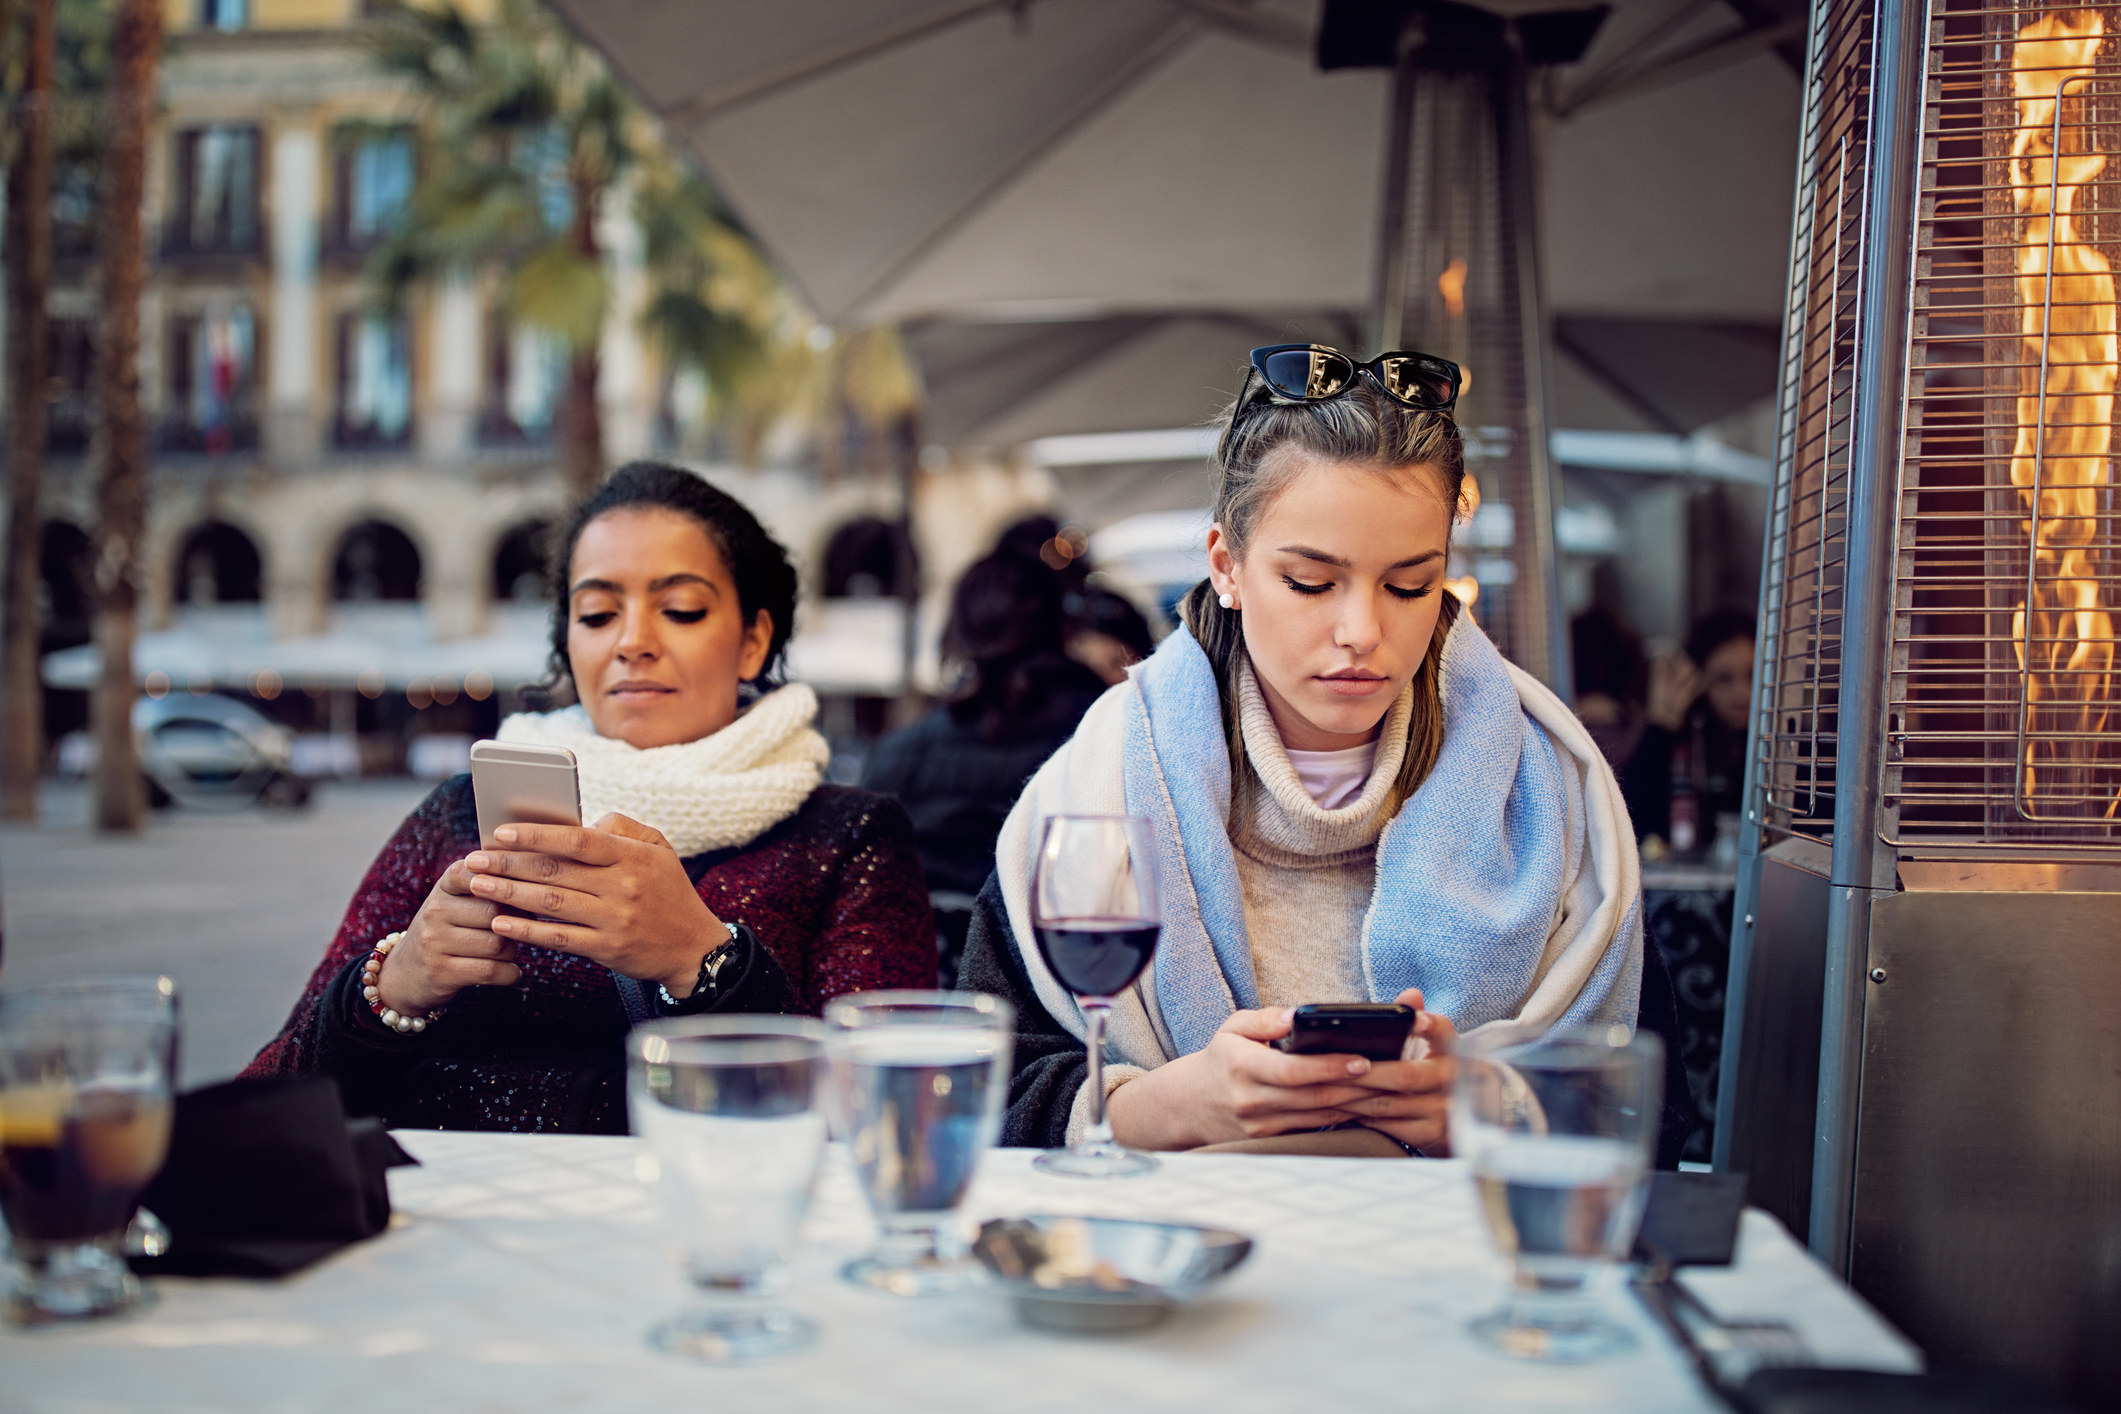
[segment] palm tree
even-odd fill
[[[499,0],[490,22],[475,24],[450,0],[431,7],[393,2],[389,21],[378,33],[377,53],[384,68],[409,80],[425,118],[418,180],[403,222],[372,258],[371,276],[381,302],[397,307],[414,286],[482,268],[500,268],[504,306],[519,324],[557,339],[569,354],[567,383],[558,419],[565,477],[577,493],[596,484],[604,472],[603,441],[597,395],[599,347],[611,293],[596,223],[607,194],[636,162],[643,122],[604,64],[531,0]]]
[[[0,818],[35,819],[42,759],[43,721],[39,656],[41,501],[47,423],[46,378],[46,298],[51,278],[52,106],[56,60],[55,0],[29,0],[23,33],[21,75],[10,95],[15,113],[13,149],[8,155],[5,245],[7,298],[7,374],[11,391],[8,446],[9,512],[0,649]],[[0,11],[0,39],[14,39],[16,27],[12,4]]]
[[[138,831],[144,817],[145,797],[130,724],[134,697],[133,648],[137,629],[141,543],[146,521],[147,447],[139,384],[140,305],[147,274],[144,195],[146,150],[156,96],[156,74],[163,41],[161,0],[117,0],[111,47],[111,69],[99,215],[102,281],[97,373],[99,419],[104,447],[93,554],[96,597],[94,632],[102,663],[90,706],[96,749],[95,795],[97,827],[111,831]]]

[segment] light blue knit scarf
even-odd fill
[[[1635,1020],[1641,901],[1632,887],[1590,937],[1578,917],[1573,940],[1565,937],[1586,865],[1584,787],[1571,790],[1568,769],[1591,770],[1594,790],[1612,786],[1601,760],[1588,768],[1564,759],[1550,735],[1526,711],[1511,670],[1470,617],[1461,617],[1446,641],[1441,682],[1445,719],[1442,750],[1430,776],[1387,826],[1377,845],[1376,882],[1362,942],[1364,971],[1372,998],[1388,1001],[1405,987],[1421,987],[1427,1008],[1453,1018],[1460,1032],[1519,1015],[1537,986],[1571,954],[1584,977],[1556,1024]],[[1230,767],[1215,676],[1198,642],[1180,629],[1132,676],[1139,695],[1126,715],[1123,779],[1126,808],[1153,821],[1166,913],[1153,971],[1153,994],[1165,1033],[1180,1055],[1200,1050],[1236,1008],[1259,1005],[1233,847],[1226,827],[1231,801]]]

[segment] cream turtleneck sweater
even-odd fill
[[[1248,767],[1233,800],[1231,830],[1258,995],[1262,1007],[1368,1000],[1361,939],[1374,887],[1376,843],[1388,822],[1385,802],[1404,759],[1413,700],[1411,685],[1401,691],[1381,723],[1376,752],[1365,787],[1356,798],[1338,809],[1323,809],[1308,795],[1296,772],[1249,666],[1241,664],[1237,680],[1239,720]]]

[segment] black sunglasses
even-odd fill
[[[1320,402],[1344,395],[1360,375],[1367,375],[1386,395],[1409,407],[1447,413],[1453,408],[1464,381],[1461,367],[1447,360],[1415,351],[1391,351],[1361,364],[1330,346],[1302,343],[1254,348],[1250,354],[1251,369],[1272,392],[1292,402]]]

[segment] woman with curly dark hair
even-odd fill
[[[280,1034],[253,1061],[246,1074],[327,1073],[338,1080],[351,1112],[381,1114],[394,1126],[623,1132],[622,1037],[635,1020],[707,1011],[812,1012],[847,991],[934,985],[936,964],[925,885],[904,811],[877,795],[820,783],[829,749],[812,726],[817,700],[807,687],[776,682],[796,603],[796,577],[783,549],[742,505],[686,470],[637,462],[620,470],[576,510],[554,547],[554,668],[576,705],[507,719],[500,740],[566,746],[577,756],[585,827],[504,825],[493,849],[481,849],[468,776],[445,781],[404,823],[371,867],[338,933]]]

